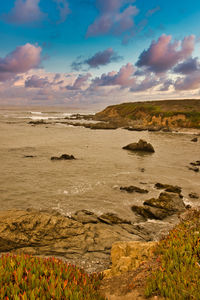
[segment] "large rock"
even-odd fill
[[[139,206],[133,205],[131,209],[138,214],[144,217],[144,219],[156,219],[161,220],[168,216],[170,216],[174,214],[178,214],[185,211],[186,208],[181,195],[175,193],[163,192],[163,194],[162,192],[156,200],[156,198],[152,198],[148,200],[144,201],[143,206]]]
[[[110,263],[110,250],[114,242],[121,241],[149,241],[149,234],[144,234],[137,229],[131,222],[121,219],[113,214],[105,214],[99,217],[94,214],[87,211],[79,211],[73,215],[73,219],[68,217],[63,216],[58,213],[52,212],[32,210],[27,211],[18,210],[0,211],[0,252],[17,251],[22,251],[34,255],[52,255],[61,257],[84,268],[88,271],[100,271],[108,267]]]
[[[133,143],[129,144],[128,145],[123,147],[123,149],[127,150],[136,151],[151,152],[150,153],[156,152],[155,151],[153,147],[150,143],[148,143],[144,140],[140,139],[137,143]]]
[[[53,156],[52,155],[51,160],[74,160],[75,158],[73,155],[63,154],[59,157]]]
[[[153,255],[153,250],[158,242],[144,242],[132,241],[130,242],[118,242],[114,243],[111,250],[111,254],[112,266],[110,270],[111,271],[106,271],[106,275],[109,276],[113,276],[122,274],[129,271],[132,271],[138,268],[138,266]]]

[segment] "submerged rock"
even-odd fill
[[[197,142],[199,140],[197,139],[199,138],[195,137],[190,140],[193,142]]]
[[[149,191],[145,189],[140,188],[135,186],[130,186],[126,187],[120,187],[120,190],[127,191],[128,193],[132,193],[135,192],[145,194],[143,193],[148,193]]]
[[[194,162],[189,163],[192,165],[195,166],[200,166],[200,161],[198,160]]]
[[[195,199],[199,199],[199,195],[196,193],[193,192],[189,194],[189,197]]]
[[[73,155],[63,154],[59,157],[54,156],[50,158],[52,159],[50,160],[74,160],[75,158]]]
[[[142,151],[147,152],[154,153],[155,151],[153,147],[150,143],[148,143],[144,140],[140,139],[137,143],[133,143],[129,144],[128,145],[123,147],[123,149],[127,150],[136,151]]]

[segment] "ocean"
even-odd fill
[[[200,199],[190,199],[189,193],[194,192],[200,195],[200,173],[188,169],[190,162],[200,160],[200,137],[197,143],[190,141],[195,135],[195,131],[184,133],[172,132],[138,132],[121,129],[113,130],[93,130],[82,127],[76,127],[60,123],[74,113],[94,113],[91,111],[83,112],[79,110],[48,108],[0,108],[0,202],[1,210],[34,208],[39,209],[54,209],[65,215],[70,215],[77,210],[86,209],[99,214],[106,212],[115,213],[124,218],[132,220],[133,216],[131,205],[142,204],[144,200],[158,196],[160,192],[154,186],[157,182],[181,186],[185,203],[195,206],[199,205]],[[155,149],[155,154],[132,153],[121,148],[126,145],[142,138],[151,143]],[[129,193],[121,191],[119,187],[133,185],[149,190],[148,194]],[[51,161],[51,156],[59,156],[64,153],[74,155],[77,160],[67,161]],[[44,120],[48,124],[38,125],[29,124],[30,120]]]

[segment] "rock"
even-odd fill
[[[162,209],[157,208],[148,206],[147,205],[139,206],[133,205],[131,208],[133,212],[135,212],[140,215],[146,220],[148,219],[152,219],[161,220],[165,218],[169,215],[167,211]]]
[[[87,210],[80,210],[71,215],[71,217],[72,219],[82,223],[82,224],[93,223],[98,223],[98,219],[96,215],[94,213]]]
[[[199,199],[199,195],[196,193],[193,192],[188,195],[190,198],[196,199]]]
[[[134,205],[131,207],[132,211],[142,216],[145,220],[150,219],[156,219],[161,220],[169,216],[174,214],[178,214],[185,211],[186,208],[184,203],[180,195],[175,193],[164,192],[159,195],[158,199],[152,198],[143,202],[143,206],[138,206]]]
[[[127,191],[128,193],[132,193],[135,192],[145,194],[143,193],[148,193],[149,191],[145,189],[142,189],[138,187],[134,186],[129,186],[127,187],[120,187],[120,190]]]
[[[195,137],[190,140],[193,142],[197,142],[199,140],[197,139],[199,138]]]
[[[135,240],[136,241],[149,241],[149,236],[139,231],[131,222],[121,219],[115,215],[111,214],[102,215],[99,219],[94,213],[87,211],[80,211],[74,214],[72,218],[60,215],[57,211],[41,211],[30,209],[27,211],[18,210],[0,211],[0,252],[22,252],[35,255],[54,256],[61,257],[72,263],[85,268],[88,272],[97,271],[101,271],[109,266],[110,262],[110,251],[111,247],[114,242],[126,240],[127,241]]]
[[[158,208],[163,209],[167,211],[172,213],[183,212],[185,209],[185,205],[183,201],[180,196],[180,195],[172,193],[167,192],[163,192],[162,194],[161,192],[158,198],[159,199],[152,198],[148,200],[147,200],[142,204],[149,206]]]
[[[99,219],[101,223],[102,222],[108,224],[131,224],[131,222],[126,220],[122,219],[115,214],[113,213],[105,213],[107,214],[102,214],[102,215],[98,217],[98,221]]]
[[[37,125],[41,125],[45,124],[45,125],[49,123],[45,122],[42,118],[41,120],[37,120],[28,122],[28,124]]]
[[[199,168],[197,167],[188,167],[188,169],[194,171],[195,172],[199,172]]]
[[[200,166],[200,161],[198,160],[194,162],[189,163],[192,165],[195,166]]]
[[[91,129],[95,130],[99,129],[108,130],[114,130],[118,128],[119,127],[114,124],[108,123],[100,122],[98,123],[91,123],[89,127]]]
[[[143,126],[137,126],[131,127],[127,126],[129,127],[125,127],[123,128],[129,131],[143,131],[147,130],[147,127]]]
[[[177,193],[180,194],[182,189],[180,188],[182,187],[170,185],[168,184],[156,183],[155,186],[155,188],[160,189],[165,189],[166,193],[167,192]]]
[[[138,268],[140,264],[147,260],[148,259],[153,256],[153,251],[157,243],[155,242],[142,242],[133,241],[129,242],[117,242],[112,245],[111,254],[112,265],[110,273],[111,276],[114,276],[122,274],[129,271],[132,271]]]
[[[55,156],[51,157],[51,160],[74,160],[75,158],[73,155],[63,154],[59,157],[53,157]]]
[[[37,156],[31,155],[24,155],[24,158],[33,158]]]
[[[144,140],[140,139],[138,143],[132,143],[128,145],[123,147],[123,149],[127,150],[136,151],[141,151],[148,152],[152,153],[156,151],[154,150],[153,146],[149,143],[148,143]]]

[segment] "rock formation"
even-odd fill
[[[123,149],[133,151],[138,151],[149,152],[151,153],[155,152],[155,151],[153,147],[150,143],[148,143],[144,140],[140,139],[137,143],[133,143],[129,144],[128,145],[123,147]]]
[[[52,155],[51,160],[74,160],[75,158],[73,155],[63,154],[59,157],[53,156]]]

